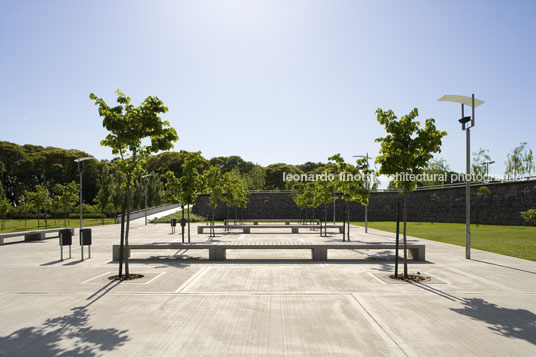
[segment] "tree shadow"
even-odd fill
[[[410,284],[447,299],[451,301],[460,303],[464,308],[450,308],[450,310],[469,317],[474,320],[483,322],[487,324],[487,328],[502,336],[521,339],[536,345],[536,314],[524,309],[512,309],[499,306],[480,298],[460,298],[436,288],[416,282],[411,282]]]
[[[114,328],[102,329],[93,328],[89,322],[89,314],[85,305],[71,308],[71,314],[48,319],[40,326],[22,328],[4,337],[0,337],[0,354],[9,356],[28,355],[51,356],[94,356],[101,355],[119,348],[128,340],[127,330],[119,330]]]
[[[460,300],[464,308],[459,309],[451,308],[451,310],[470,317],[475,320],[482,321],[488,324],[488,328],[496,333],[506,337],[522,339],[536,345],[536,314],[524,309],[511,309],[502,307],[479,298],[464,298]]]

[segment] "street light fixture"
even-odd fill
[[[147,181],[149,180],[145,180],[145,189],[144,196],[145,202],[145,225],[147,225]],[[144,179],[148,177],[153,176],[156,174],[152,173],[150,174],[149,174],[142,176],[142,179]]]
[[[74,160],[78,165],[79,178],[80,182],[79,197],[80,202],[79,206],[80,212],[80,224],[79,233],[80,239],[82,239],[81,237],[83,225],[83,221],[82,188],[82,176],[84,169],[84,161],[92,159],[95,159],[92,157],[82,157],[84,158],[79,158]],[[81,259],[83,262],[84,258],[84,254],[83,245],[81,245]]]
[[[493,164],[496,162],[494,161],[487,161],[483,163],[486,165],[486,177],[488,177],[489,173],[489,165]]]
[[[470,183],[471,179],[470,174],[470,162],[471,158],[470,147],[470,129],[475,126],[475,108],[485,102],[475,99],[474,93],[471,97],[455,95],[445,95],[438,99],[438,101],[445,101],[459,103],[461,104],[461,118],[459,121],[462,125],[462,130],[466,132],[466,259],[471,259],[471,253],[470,249],[471,245],[470,218]],[[464,105],[472,106],[472,116],[464,116]]]
[[[368,205],[369,204],[365,205],[365,233],[368,233]],[[365,158],[367,161],[367,171],[369,167],[369,159],[371,159],[374,157],[370,157],[367,152],[366,155],[353,155],[353,157],[360,158]],[[367,177],[366,187],[368,190],[368,174]]]

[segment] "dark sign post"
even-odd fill
[[[84,246],[88,246],[88,259],[91,258],[91,252],[92,236],[92,232],[91,228],[83,228],[80,232],[79,236],[80,238],[80,243],[82,250]]]
[[[184,243],[185,238],[184,236],[185,228],[187,221],[185,218],[182,218],[180,221],[182,232],[182,243]]]
[[[72,237],[72,233],[71,229],[63,229],[59,231],[59,235],[60,253],[60,260],[63,261],[63,246],[65,245],[69,246],[69,260],[71,257],[71,253]]]
[[[176,219],[174,218],[172,218],[171,221],[171,233],[174,234],[175,232],[176,223]]]

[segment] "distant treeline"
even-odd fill
[[[73,160],[91,155],[82,151],[32,145],[19,145],[10,142],[0,141],[0,176],[5,196],[15,208],[19,204],[25,192],[34,191],[36,186],[45,186],[53,196],[55,184],[65,185],[79,181],[78,164]],[[316,163],[308,162],[301,165],[294,165],[279,163],[264,167],[244,160],[239,156],[205,158],[199,170],[201,174],[211,166],[216,166],[224,173],[234,171],[244,178],[250,190],[279,190],[291,188],[283,180],[283,172],[294,174],[321,172],[326,168],[331,168],[332,164]],[[99,202],[99,192],[110,197],[114,207],[112,211],[119,211],[121,202],[121,180],[114,160],[88,160],[84,162],[83,185],[83,199],[85,204],[94,205]],[[181,177],[185,152],[165,152],[149,158],[146,163],[146,171],[157,175],[144,179],[138,178],[133,194],[133,209],[143,208],[145,184],[147,186],[148,206],[161,204],[163,187],[160,176],[169,171],[173,171],[177,177]]]

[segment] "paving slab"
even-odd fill
[[[209,262],[207,252],[195,250],[149,250],[133,251],[130,272],[146,275],[144,279],[119,283],[107,280],[109,276],[117,273],[117,263],[112,261],[112,245],[119,242],[119,225],[93,227],[91,259],[80,260],[80,247],[73,246],[72,259],[60,261],[58,241],[54,239],[39,242],[8,244],[0,247],[0,355],[12,356],[83,355],[153,356],[254,355],[440,356],[461,355],[527,356],[536,354],[536,263],[476,250],[472,252],[473,260],[464,260],[464,248],[410,237],[408,242],[426,245],[426,261],[409,261],[409,270],[431,276],[437,283],[423,284],[410,283],[390,284],[380,277],[393,272],[393,250],[337,250],[329,252],[328,261],[313,262],[308,250],[230,250],[226,262]],[[226,234],[220,231],[215,238],[197,234],[196,226],[192,225],[191,242],[294,242],[313,243],[343,241],[340,233],[321,238],[318,231],[297,234],[285,233]],[[130,240],[133,244],[181,241],[180,227],[174,235],[167,224],[138,224],[132,226]],[[352,227],[350,240],[363,243],[394,243],[394,234],[370,229],[367,235],[362,228]]]

